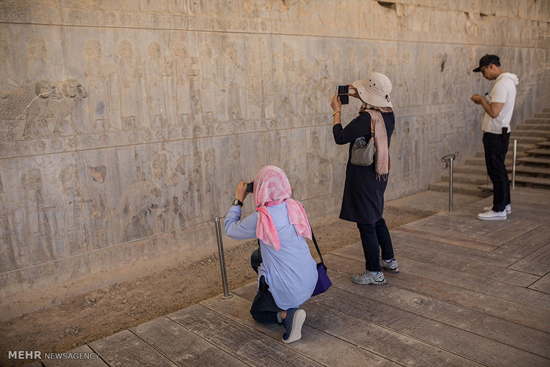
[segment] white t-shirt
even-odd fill
[[[516,87],[519,83],[517,76],[515,74],[507,73],[503,73],[498,76],[489,96],[490,99],[490,103],[504,103],[503,107],[500,113],[496,118],[491,118],[485,111],[482,122],[482,130],[485,132],[497,134],[502,134],[502,127],[507,127],[510,133],[510,122],[512,117],[515,104],[516,94]]]

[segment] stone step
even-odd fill
[[[531,156],[537,156],[546,157],[550,157],[550,149],[547,149],[541,148],[539,149],[532,149],[525,152]]]
[[[479,185],[487,183],[487,175],[479,174],[460,173],[454,172],[453,177],[453,183],[466,183],[475,185]],[[449,174],[444,174],[441,178],[441,182],[447,182],[448,184],[449,178]]]
[[[517,147],[517,152],[524,152],[531,149],[535,149],[537,148],[537,144],[520,143],[518,140]],[[511,140],[509,145],[509,149],[508,152],[513,154],[513,146],[514,148],[513,140]]]
[[[519,163],[531,164],[535,165],[546,166],[550,167],[550,158],[542,158],[534,157],[526,156],[528,157],[523,157],[519,159],[518,160]]]
[[[520,186],[529,187],[535,188],[550,189],[550,178],[543,178],[523,176],[516,176],[516,180],[515,182],[516,186]],[[492,190],[492,184],[479,186],[480,189],[485,190]],[[511,176],[510,181],[511,183]]]
[[[457,173],[461,173],[477,175],[482,175],[486,176],[487,174],[486,168],[485,164],[483,165],[465,165],[454,167],[454,172]]]
[[[513,130],[511,133],[511,139],[513,139],[525,137],[533,137],[544,138],[548,135],[549,131],[543,130]]]
[[[478,166],[485,166],[485,158],[483,157],[474,157],[476,158],[471,158],[466,160],[465,164],[467,165]],[[507,154],[506,161],[505,159],[505,164],[508,168],[509,165],[511,167],[513,163],[513,159],[512,154]],[[527,156],[525,157],[520,158],[522,159],[530,158]],[[519,158],[518,161],[519,163]]]
[[[550,177],[550,168],[532,166],[528,166],[521,164],[516,164],[516,175],[529,175],[539,177]],[[461,165],[463,166],[454,167],[454,174],[466,174],[485,177],[485,181],[487,176],[486,165]],[[511,175],[513,170],[513,165],[508,165],[507,170]]]
[[[550,177],[550,168],[543,167],[529,166],[521,164],[517,164],[519,165],[516,165],[516,176],[521,175],[529,175],[543,178],[547,178]],[[512,174],[512,167],[507,167],[508,172]]]
[[[549,124],[550,126],[550,117],[546,117],[548,118],[530,118],[525,120],[524,124],[528,124],[541,125]],[[518,125],[519,126],[523,124]]]
[[[536,143],[537,146],[545,148],[550,148],[550,141],[544,141]]]
[[[515,181],[517,186],[519,184],[528,187],[537,188],[541,188],[550,189],[550,178],[533,177],[520,175],[516,175]]]
[[[523,157],[528,155],[528,154],[524,149],[523,151],[519,149],[518,150],[516,156],[518,158]],[[513,158],[513,145],[512,143],[509,147],[509,149],[507,155],[511,155]],[[476,155],[476,157],[484,157],[484,152],[477,152]]]
[[[543,108],[543,111],[541,112],[546,113],[550,113],[550,108]]]
[[[519,145],[520,144],[535,144],[539,142],[542,142],[547,140],[544,135],[542,136],[535,137],[529,136],[516,136],[516,133],[515,135],[513,130],[512,132],[510,140],[510,141],[513,145],[513,140],[517,140]]]
[[[457,183],[453,182],[453,193],[469,195],[483,197],[487,197],[491,195],[491,193],[480,189],[475,185],[463,183]],[[429,190],[443,192],[449,192],[449,182],[438,182],[437,183],[433,183],[429,185]]]
[[[550,131],[550,124],[537,124],[523,123],[525,124],[521,124],[516,127],[515,131],[528,131],[535,130],[546,131]]]
[[[536,113],[534,114],[534,118],[550,118],[550,113],[546,113],[542,112],[543,113]]]

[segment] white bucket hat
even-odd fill
[[[393,108],[390,97],[389,95],[392,89],[392,83],[386,75],[375,72],[370,72],[364,80],[359,80],[352,83],[352,84],[357,90],[360,97],[365,103],[378,107],[389,107]]]

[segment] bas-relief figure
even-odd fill
[[[62,196],[60,202],[60,210],[64,210],[64,247],[66,250],[65,256],[71,255],[77,253],[81,253],[89,250],[88,243],[88,235],[84,215],[84,203],[82,199],[82,194],[80,189],[78,173],[74,164],[70,164],[61,169],[59,176],[59,180],[62,186]]]
[[[147,53],[149,57],[148,90],[148,98],[151,127],[156,128],[166,127],[168,125],[167,102],[165,87],[166,87],[165,82],[166,77],[171,75],[171,69],[173,61],[172,59],[162,57],[160,45],[158,42],[152,41],[147,47]]]
[[[116,210],[109,203],[107,196],[106,188],[105,188],[107,180],[112,181],[107,175],[107,167],[103,165],[92,166],[88,164],[85,169],[81,182],[85,187],[84,192],[86,193],[83,199],[84,205],[84,218],[89,237],[88,241],[93,249],[109,247],[117,243],[117,234],[114,217]]]
[[[122,125],[123,129],[130,130],[139,128],[141,120],[140,111],[140,100],[142,83],[139,82],[144,78],[143,65],[139,54],[134,60],[134,54],[133,47],[130,41],[126,40],[121,40],[118,46],[118,54],[120,58],[119,64],[120,84],[120,106]]]
[[[87,67],[85,75],[88,80],[88,87],[89,91],[88,100],[88,127],[81,126],[81,130],[87,133],[99,133],[113,130],[116,131],[121,130],[120,117],[115,115],[119,110],[118,85],[118,72],[115,65],[111,64],[103,64],[102,59],[103,53],[101,43],[95,39],[86,41],[85,52],[88,58]]]
[[[48,71],[47,58],[48,52],[45,41],[41,37],[36,37],[29,40],[27,47],[27,51],[29,56],[27,59],[27,81],[30,82],[37,81],[43,79],[47,79],[49,75]]]
[[[229,41],[222,61],[222,70],[224,70],[224,79],[223,83],[227,98],[228,117],[230,121],[237,121],[243,119],[243,99],[244,87],[241,82],[245,79],[246,68],[239,61],[237,52],[237,46],[235,41]]]
[[[218,66],[219,58],[214,59],[212,45],[208,43],[203,43],[200,47],[201,86],[201,94],[200,101],[202,118],[204,123],[212,123],[218,119],[216,112],[220,100],[225,91],[222,83]]]
[[[19,266],[25,266],[25,255],[24,248],[17,235],[14,220],[14,210],[10,210],[6,202],[1,175],[0,176],[0,271],[8,271],[16,269]]]
[[[16,79],[13,73],[12,64],[10,56],[10,47],[8,42],[5,38],[0,38],[0,99],[4,99],[7,98],[7,93],[10,91],[19,87],[18,83],[14,80]]]
[[[187,44],[183,42],[177,42],[173,51],[175,60],[173,64],[176,81],[176,99],[177,113],[179,125],[189,124],[192,122],[198,122],[200,118],[200,86],[199,77],[200,73],[198,57],[190,56],[188,52]]]
[[[118,209],[122,219],[121,240],[125,242],[153,235],[159,226],[157,214],[162,205],[162,192],[160,187],[153,183],[142,181],[134,184],[127,188],[121,198]]]
[[[269,112],[268,109],[273,106],[274,88],[274,83],[271,65],[272,59],[262,38],[258,37],[254,41],[250,55],[246,77],[247,85],[247,97],[249,108],[255,107],[259,113],[253,113],[249,109],[250,115],[249,117],[262,119],[272,117],[273,111]]]
[[[30,168],[23,173],[20,178],[20,184],[23,191],[23,195],[22,210],[18,210],[16,221],[19,226],[19,232],[20,242],[28,244],[30,259],[33,264],[50,260],[55,259],[54,244],[55,236],[57,232],[57,225],[55,213],[56,207],[44,200],[42,180],[42,174],[38,168]]]

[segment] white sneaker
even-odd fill
[[[489,211],[482,213],[478,214],[478,219],[483,220],[506,220],[507,218],[506,210],[504,210],[500,212],[494,212],[493,210],[489,210]]]
[[[511,214],[511,204],[507,204],[509,205],[506,205],[505,210],[506,210],[506,214]],[[493,207],[491,206],[487,206],[489,207],[485,207],[482,209],[486,212],[492,210]]]

